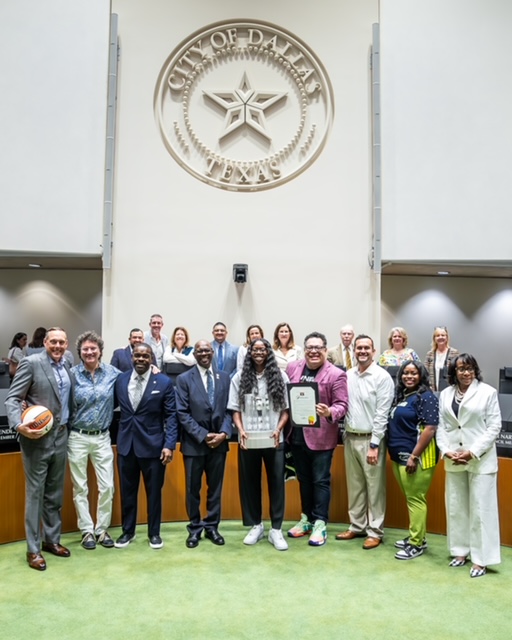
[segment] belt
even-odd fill
[[[84,435],[91,435],[89,436],[99,435],[107,432],[108,430],[109,429],[101,430],[94,430],[80,429],[72,427],[71,431]]]
[[[373,433],[369,432],[363,432],[365,433],[360,432],[356,432],[348,431],[346,429],[345,433],[352,436],[359,437],[371,437]]]

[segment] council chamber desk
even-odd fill
[[[24,539],[24,477],[21,455],[18,451],[0,454],[0,544]],[[185,506],[185,476],[182,456],[178,449],[172,463],[167,466],[163,498],[163,522],[188,521]],[[502,544],[512,546],[512,459],[499,458],[498,488]],[[330,523],[348,523],[347,498],[343,448],[341,444],[335,451],[332,468],[332,496],[330,514]],[[222,516],[223,520],[241,520],[241,514],[238,489],[237,444],[232,442],[227,460],[223,493]],[[441,461],[437,468],[432,486],[429,493],[428,532],[443,534],[446,532],[444,500],[444,465]],[[408,528],[408,518],[405,500],[397,485],[388,460],[387,479],[387,510],[385,526],[397,528]],[[77,531],[76,516],[72,499],[72,487],[68,471],[66,478],[63,512],[63,532]],[[298,482],[293,480],[286,483],[286,520],[295,522],[300,516],[300,503]],[[114,505],[112,527],[119,526],[121,521],[119,483],[116,469]],[[146,516],[146,500],[141,481],[138,510],[139,523],[144,523]],[[90,496],[94,514],[97,494],[94,473],[90,467]],[[265,497],[264,518],[268,518],[268,503]],[[184,523],[183,536],[187,535]]]

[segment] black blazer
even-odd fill
[[[211,451],[204,441],[208,433],[226,433],[228,439],[214,450],[225,453],[229,448],[228,442],[232,434],[232,424],[231,413],[227,410],[230,382],[230,378],[228,374],[222,371],[214,371],[215,398],[213,407],[209,404],[208,396],[197,366],[194,366],[191,370],[180,375],[176,380],[176,400],[178,419],[181,426],[181,450],[184,455],[205,455]]]

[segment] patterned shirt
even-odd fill
[[[75,380],[75,384],[73,396],[73,417],[71,423],[71,428],[94,431],[99,430],[103,431],[109,428],[113,418],[114,402],[114,384],[121,371],[109,364],[100,363],[99,367],[95,370],[94,378],[81,362],[71,370]]]

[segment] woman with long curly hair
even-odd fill
[[[262,520],[262,497],[261,484],[262,462],[265,466],[267,477],[270,508],[271,528],[267,539],[278,550],[285,550],[289,547],[282,534],[285,495],[284,484],[284,457],[283,430],[288,418],[286,384],[289,380],[286,374],[279,369],[270,343],[262,338],[254,340],[249,346],[242,369],[235,374],[231,383],[228,409],[233,410],[233,421],[239,433],[239,486],[243,520],[244,525],[252,527],[243,540],[244,544],[251,545],[255,544],[264,537],[264,526]]]
[[[427,494],[432,482],[438,457],[434,438],[439,421],[439,403],[429,384],[428,372],[421,362],[410,360],[403,362],[397,374],[397,383],[388,425],[388,448],[396,480],[406,499],[409,515],[409,536],[394,543],[399,550],[394,557],[400,560],[410,560],[422,555],[426,548]]]

